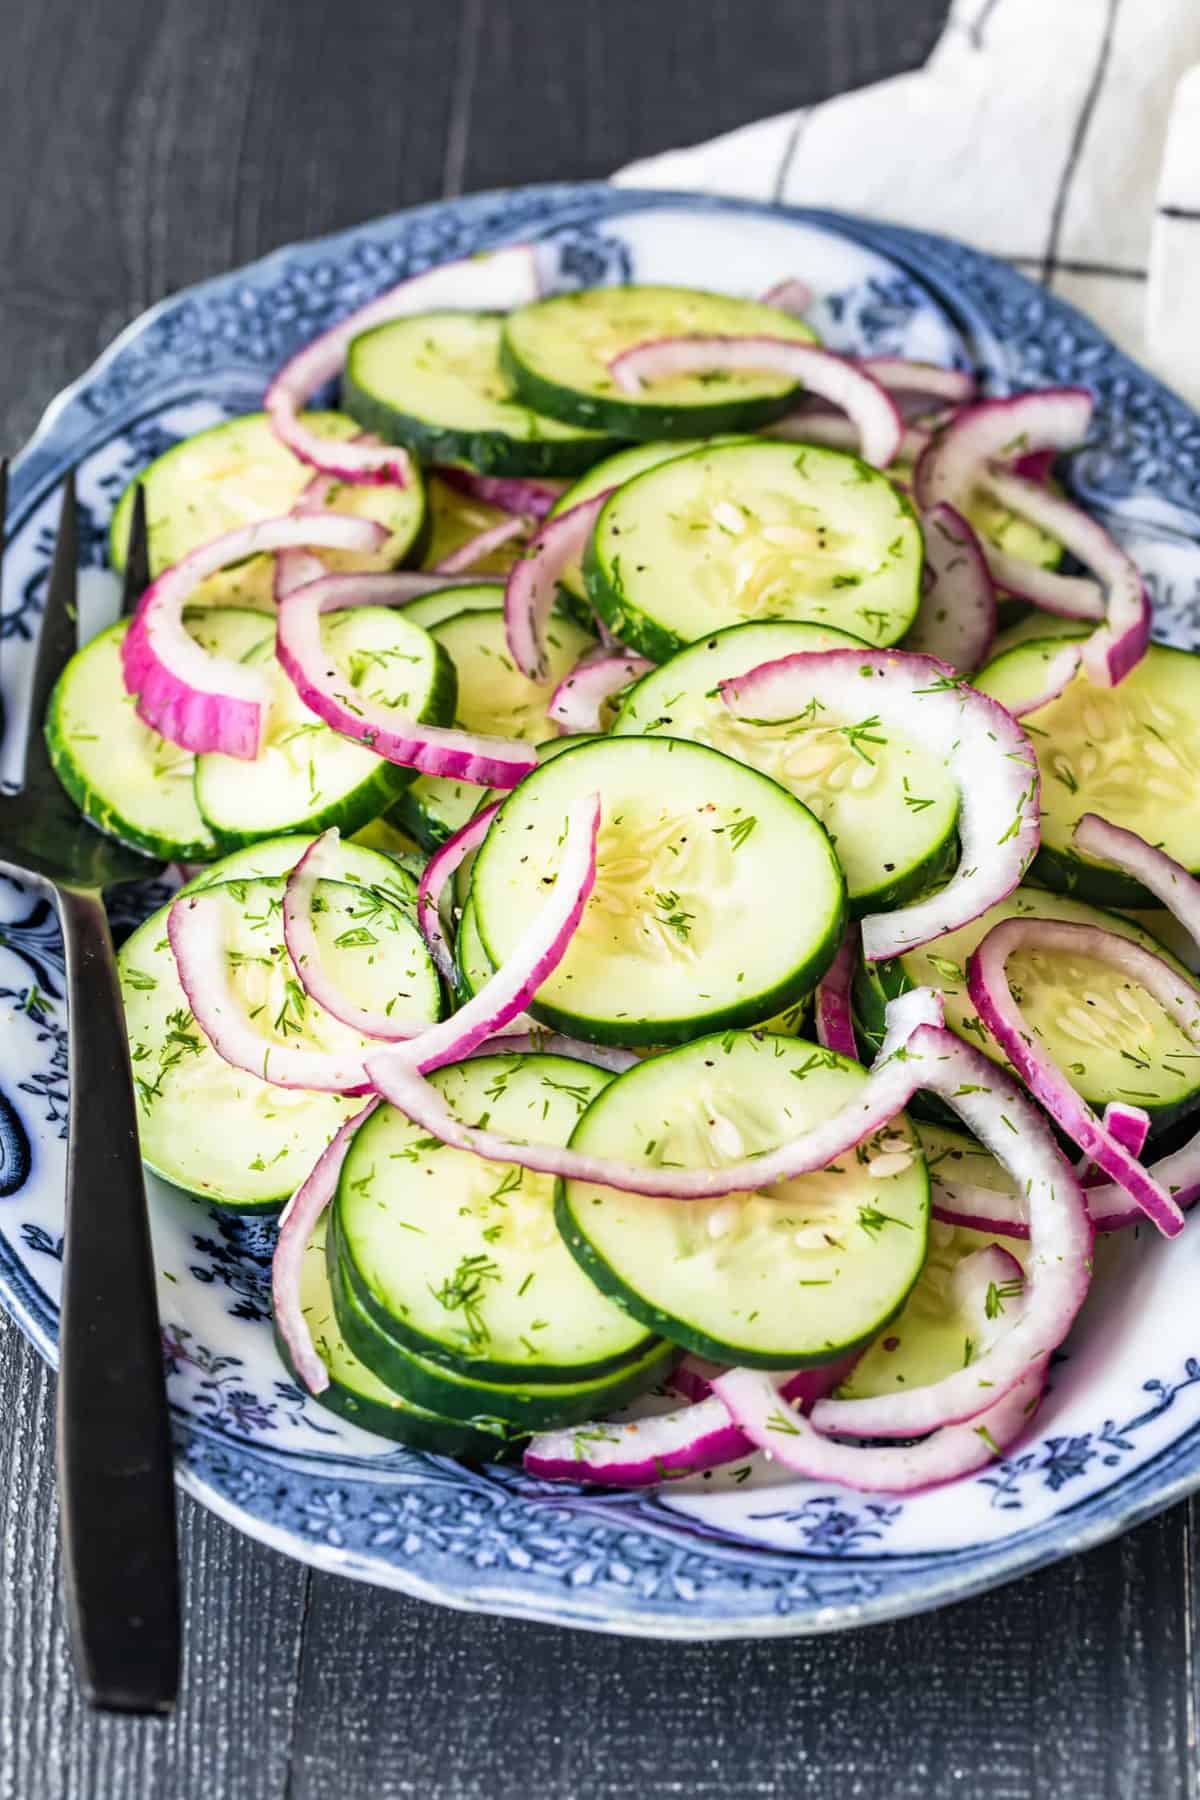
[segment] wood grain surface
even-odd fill
[[[186,1613],[184,1700],[169,1724],[88,1717],[73,1690],[57,1589],[50,1377],[15,1327],[0,1322],[0,1800],[543,1800],[720,1796],[725,1800],[1191,1800],[1196,1793],[1193,1514],[1183,1506],[1117,1543],[970,1603],[892,1626],[817,1641],[689,1647],[610,1639],[448,1612],[303,1570],[181,1501]],[[917,64],[937,36],[946,0],[552,0],[103,0],[0,0],[0,445],[17,446],[46,402],[139,310],[164,294],[291,240],[445,194],[535,179],[600,176],[621,163]]]

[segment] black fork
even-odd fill
[[[21,790],[0,796],[0,871],[40,889],[56,906],[64,941],[69,1033],[69,1094],[65,1250],[59,1344],[57,1455],[64,1574],[74,1662],[88,1702],[106,1710],[159,1714],[173,1706],[178,1687],[179,1605],[172,1462],[153,1265],[129,1054],[113,949],[102,897],[106,886],[154,874],[157,866],[86,825],[53,774],[42,727],[53,686],[77,644],[75,490],[68,475],[31,685]],[[145,510],[140,490],[126,567],[125,610],[146,583]],[[0,563],[3,558],[7,468],[0,463]]]

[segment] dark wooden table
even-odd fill
[[[1055,1800],[1179,1800],[1196,1792],[1193,1515],[1185,1505],[1119,1542],[985,1598],[905,1623],[825,1640],[684,1647],[609,1639],[444,1611],[304,1570],[182,1502],[187,1638],[183,1703],[169,1725],[88,1717],[72,1685],[56,1579],[50,1376],[7,1320],[0,1326],[0,1800],[338,1800],[656,1797]],[[943,0],[388,0],[0,0],[0,444],[19,445],[45,402],[151,300],[284,243],[440,195],[549,177],[600,177],[624,161],[893,73],[922,61],[940,28]]]

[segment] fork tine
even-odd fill
[[[26,783],[30,777],[30,765],[45,759],[43,725],[50,695],[61,671],[77,648],[77,595],[76,591],[77,531],[74,471],[64,479],[59,527],[38,640],[30,691],[30,710],[26,735]]]
[[[132,614],[142,594],[150,583],[149,556],[145,488],[140,481],[136,487],[129,536],[127,542],[122,594],[121,614],[126,617]]]

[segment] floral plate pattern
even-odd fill
[[[1104,1247],[1092,1295],[1028,1441],[970,1482],[902,1501],[859,1496],[750,1465],[639,1496],[550,1487],[509,1468],[478,1470],[390,1446],[321,1410],[289,1381],[272,1345],[267,1296],[273,1227],[223,1216],[154,1181],[150,1200],[180,1483],[240,1529],[308,1563],[452,1605],[603,1630],[684,1638],[809,1633],[894,1617],[960,1598],[1102,1540],[1200,1486],[1200,1338],[1191,1321],[1200,1249],[1193,1229],[1171,1248],[1144,1236]],[[514,240],[537,240],[544,284],[553,289],[632,279],[713,285],[752,295],[797,274],[819,295],[810,316],[830,346],[976,365],[993,393],[1047,382],[1087,384],[1099,399],[1094,442],[1074,459],[1072,486],[1137,556],[1154,594],[1156,636],[1191,648],[1200,644],[1200,420],[1073,310],[997,262],[946,240],[822,213],[588,185],[529,188],[433,205],[297,247],[174,297],[135,322],[76,385],[57,398],[15,466],[3,611],[4,716],[11,728],[0,750],[0,780],[12,775],[63,473],[78,469],[85,624],[100,625],[116,606],[102,548],[110,512],[128,477],[180,437],[259,403],[268,374],[298,343],[383,288],[424,267]],[[67,1027],[58,928],[44,901],[0,879],[0,1299],[46,1357],[54,1358],[62,1249]],[[164,884],[150,881],[114,897],[114,926],[125,930],[165,898]]]

